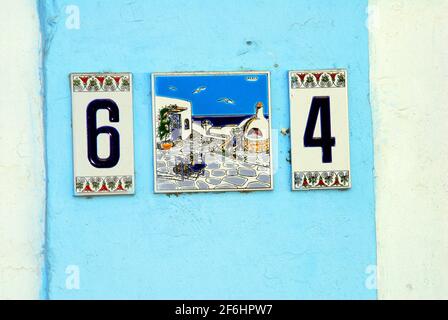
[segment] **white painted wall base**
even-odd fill
[[[371,96],[374,113],[376,184],[376,203],[378,246],[378,275],[379,295],[380,299],[448,299],[448,188],[447,176],[448,168],[448,53],[448,22],[446,15],[448,8],[448,0],[370,0]]]
[[[0,299],[37,299],[40,295],[43,254],[45,198],[45,182],[41,86],[39,72],[41,63],[39,21],[36,8],[36,2],[32,0],[2,1],[0,13],[0,57],[2,73],[0,80],[1,93],[0,98],[0,175],[1,179],[0,188]]]

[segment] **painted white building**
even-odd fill
[[[174,141],[181,139],[184,140],[189,139],[192,132],[192,107],[191,102],[186,100],[170,98],[166,97],[156,96],[155,99],[156,117],[157,121],[159,121],[158,117],[160,112],[163,108],[171,106],[177,106],[176,111],[170,113],[171,123],[171,140]]]
[[[269,122],[264,115],[264,107],[263,103],[259,102],[256,106],[256,111],[254,116],[242,124],[244,136],[244,147],[246,151],[259,153],[260,152],[269,152],[270,140],[270,129]]]

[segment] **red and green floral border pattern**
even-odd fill
[[[294,189],[299,190],[326,189],[346,189],[350,188],[350,171],[324,171],[320,172],[294,172]]]
[[[76,177],[75,182],[75,187],[77,194],[113,194],[121,193],[125,194],[133,191],[134,183],[132,176],[108,176],[106,177]]]
[[[130,74],[72,74],[72,88],[73,92],[129,92],[131,88]]]
[[[293,72],[291,76],[291,89],[299,89],[322,88],[342,88],[346,87],[346,72],[339,70],[335,70],[333,71],[299,72]]]

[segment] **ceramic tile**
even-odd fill
[[[154,172],[155,192],[160,193],[245,191],[273,190],[271,146],[270,77],[269,72],[226,72],[204,73],[157,73],[152,75],[154,144]]]
[[[347,74],[346,70],[318,70],[314,71],[293,71],[289,73],[290,95],[291,130],[292,190],[340,189],[347,189],[351,187],[349,132],[348,109]]]
[[[81,74],[71,74],[70,79],[72,95],[73,160],[74,164],[74,191],[76,196],[112,195],[133,194],[135,186],[134,175],[133,119],[132,84],[132,75],[128,73],[85,73]]]

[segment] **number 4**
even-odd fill
[[[332,163],[332,149],[336,144],[336,139],[331,136],[331,124],[330,101],[330,97],[326,96],[327,97],[315,97],[313,98],[307,123],[304,136],[304,147],[318,147],[322,148],[322,163]],[[317,122],[320,111],[320,116],[321,138],[315,138],[314,134]]]

